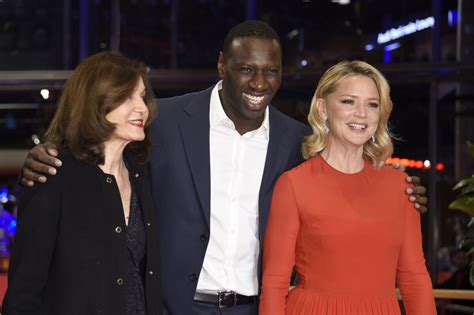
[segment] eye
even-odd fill
[[[241,72],[244,73],[250,73],[252,72],[252,68],[251,68],[247,66],[242,66],[240,69]]]
[[[368,107],[373,108],[378,108],[379,106],[380,105],[376,102],[369,102],[367,105]]]
[[[343,104],[352,105],[355,103],[353,99],[344,99],[341,101]]]
[[[266,71],[268,73],[266,74],[274,75],[278,75],[280,71],[279,70],[278,68],[271,68]]]

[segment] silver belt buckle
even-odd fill
[[[226,308],[234,306],[236,306],[237,300],[237,293],[233,291],[225,291],[221,292],[218,292],[218,307],[221,308]],[[233,305],[230,305],[228,304],[230,296],[231,297],[233,297]]]

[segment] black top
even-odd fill
[[[128,266],[127,279],[127,315],[146,315],[144,288],[143,282],[145,271],[146,239],[145,225],[143,219],[141,207],[138,201],[134,187],[132,187],[129,220],[127,230]]]
[[[11,257],[7,291],[4,300],[2,313],[6,315],[18,314],[39,315],[123,315],[127,314],[128,278],[129,269],[127,236],[122,204],[119,191],[114,177],[101,171],[99,167],[76,160],[70,152],[60,151],[60,158],[63,163],[55,176],[49,176],[46,184],[36,184],[31,188],[26,188],[19,201],[17,230]],[[147,315],[162,314],[162,294],[161,296],[158,234],[146,165],[140,165],[128,158],[131,185],[135,190],[136,198],[141,207],[146,236],[146,253],[144,260],[145,271],[143,284],[146,301]]]

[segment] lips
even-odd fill
[[[243,93],[243,96],[246,101],[247,99],[248,104],[250,105],[250,109],[255,110],[261,110],[264,105],[264,100],[266,99],[266,95],[254,95],[247,93]]]
[[[140,128],[144,128],[144,123],[143,119],[135,119],[133,120],[129,120],[128,123],[130,123],[130,124]]]
[[[367,127],[367,125],[366,124],[350,123],[346,125],[348,125],[351,129],[357,130],[361,130],[361,131],[366,129]]]

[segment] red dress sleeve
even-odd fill
[[[273,194],[271,209],[263,246],[263,269],[262,290],[260,299],[259,312],[260,315],[284,315],[290,280],[291,272],[295,262],[295,248],[300,226],[297,204],[291,180],[289,175],[285,173],[277,181]]]
[[[406,218],[404,238],[398,261],[397,272],[397,282],[402,296],[405,309],[407,315],[425,315],[436,314],[436,310],[433,293],[432,284],[427,271],[423,254],[421,229],[420,222],[420,214],[407,199],[405,208],[406,214]]]

